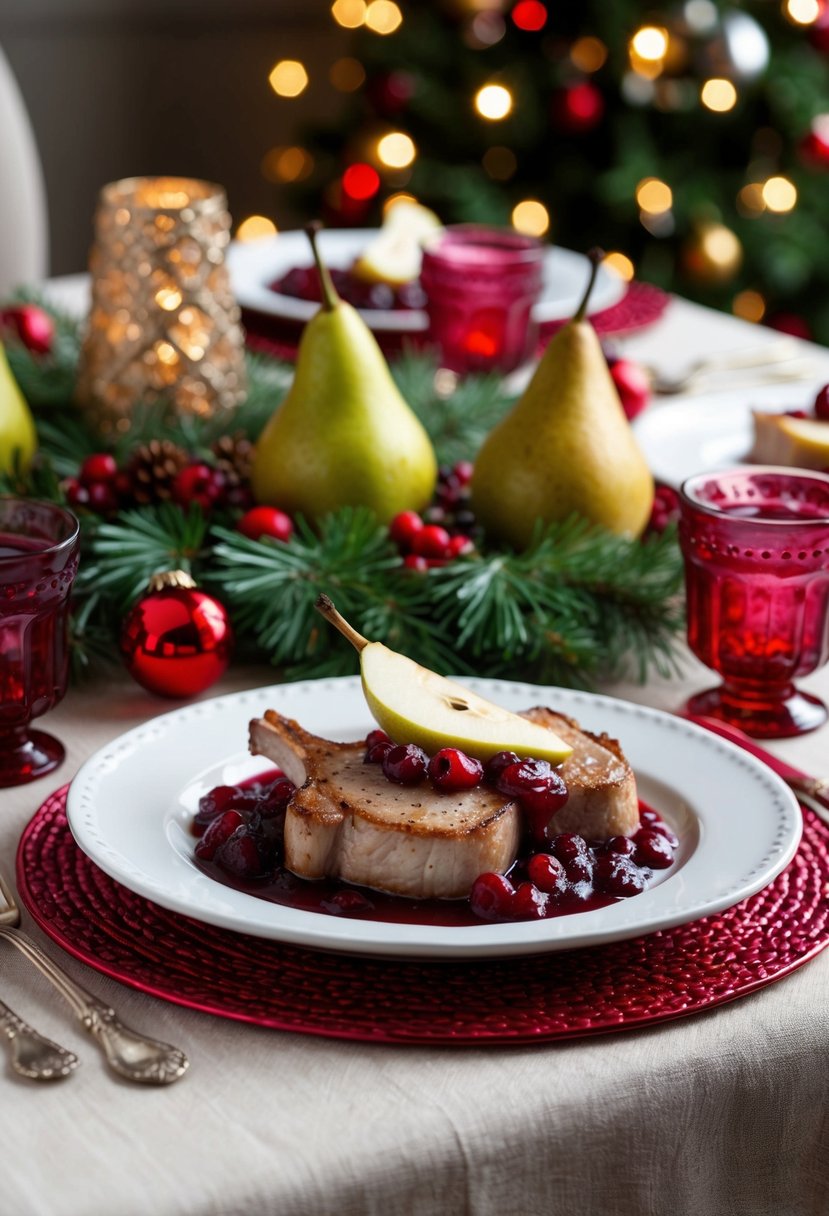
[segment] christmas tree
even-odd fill
[[[601,244],[619,270],[744,317],[829,342],[829,7],[824,0],[747,0],[742,4],[696,0],[647,11],[633,0],[586,0],[578,5],[526,0],[443,0],[406,5],[388,0],[335,0],[331,19],[354,31],[353,53],[331,65],[330,81],[346,98],[330,128],[306,132],[302,144],[265,157],[264,171],[304,214],[325,210],[329,223],[373,225],[388,197],[404,191],[436,210],[444,221],[503,222],[575,250]]]

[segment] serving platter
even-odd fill
[[[372,726],[357,677],[270,686],[192,704],[125,733],[90,758],[71,783],[66,811],[72,833],[81,850],[118,883],[163,907],[225,929],[313,948],[383,956],[458,959],[509,957],[607,943],[683,924],[729,907],[763,888],[786,866],[797,848],[802,826],[799,807],[789,789],[763,765],[730,744],[677,717],[627,702],[578,691],[480,679],[463,681],[480,694],[516,710],[543,703],[579,720],[584,728],[618,737],[636,772],[641,796],[660,811],[680,839],[676,863],[641,894],[607,907],[542,921],[460,927],[396,924],[338,917],[277,905],[212,880],[195,866],[190,825],[200,796],[216,784],[233,783],[268,767],[266,761],[245,754],[248,721],[273,707],[317,734],[344,741],[362,738]]]
[[[288,231],[256,241],[232,243],[228,251],[227,262],[234,294],[242,308],[283,320],[305,323],[318,311],[318,303],[288,296],[272,290],[269,285],[295,266],[309,266],[312,261],[308,239],[303,231]],[[588,259],[583,254],[551,245],[545,250],[542,292],[532,314],[539,324],[565,319],[572,315],[583,294],[590,270]],[[318,240],[322,255],[330,267],[346,269],[377,234],[377,229],[329,229],[320,233]],[[428,323],[425,311],[414,309],[395,310],[361,309],[361,315],[373,331],[420,334],[426,330]],[[590,300],[589,314],[597,313],[619,302],[629,286],[614,270],[603,265],[599,270]]]

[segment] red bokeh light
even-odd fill
[[[343,174],[342,185],[344,193],[353,200],[366,200],[374,196],[380,188],[380,177],[376,170],[371,166],[365,163],[355,163],[348,167]]]
[[[548,14],[545,5],[538,0],[519,0],[512,11],[512,20],[518,28],[525,31],[534,32],[541,30],[546,23]]]

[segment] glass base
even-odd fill
[[[0,788],[12,787],[33,781],[51,772],[61,764],[65,757],[65,750],[62,744],[52,736],[39,730],[24,731],[0,738]]]
[[[823,725],[829,716],[826,705],[817,697],[794,689],[787,695],[776,701],[742,700],[728,694],[721,686],[701,693],[689,699],[687,706],[688,712],[695,715],[708,716],[738,727],[750,736],[762,739],[780,739],[798,736],[812,731]]]

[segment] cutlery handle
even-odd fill
[[[9,1041],[12,1066],[18,1074],[37,1081],[50,1081],[64,1079],[75,1070],[79,1062],[75,1054],[43,1036],[0,1000],[0,1029]]]
[[[132,1030],[120,1021],[112,1007],[95,997],[75,981],[31,939],[21,929],[0,924],[0,936],[4,937],[28,958],[66,1000],[83,1026],[97,1042],[113,1071],[128,1080],[139,1083],[161,1085],[172,1083],[183,1075],[189,1064],[186,1056],[178,1049]]]

